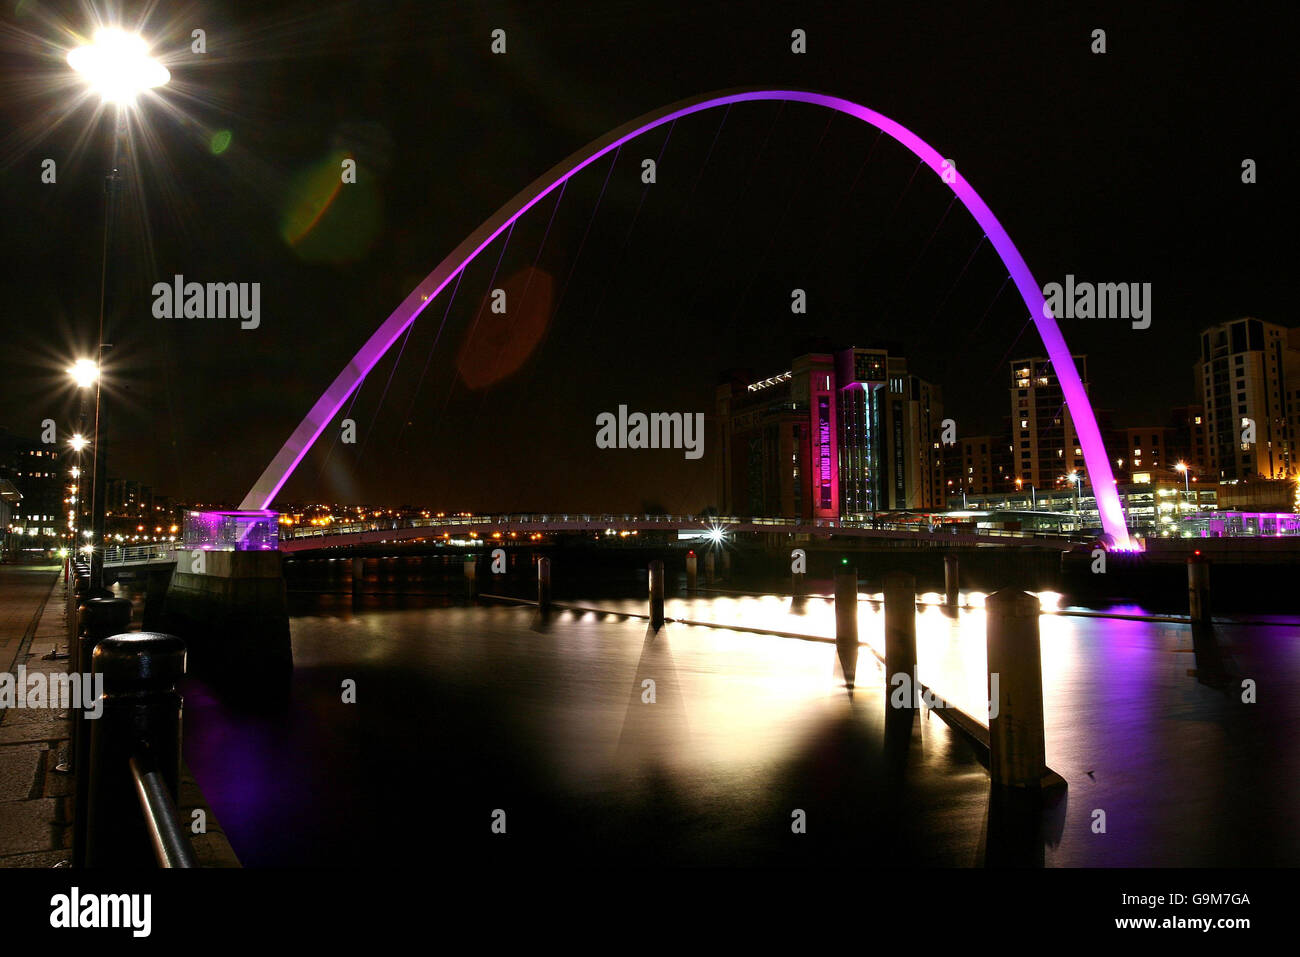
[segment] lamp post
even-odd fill
[[[1081,489],[1082,477],[1077,471],[1073,471],[1062,477],[1067,481],[1071,482],[1074,486],[1075,490],[1075,504],[1076,526],[1076,530],[1081,523]]]
[[[1185,499],[1190,505],[1190,470],[1186,463],[1180,461],[1175,466],[1175,470],[1183,474],[1185,481]]]
[[[140,92],[166,84],[170,78],[170,72],[150,55],[148,44],[140,36],[115,28],[97,30],[92,41],[69,51],[66,61],[104,101],[113,106],[114,121],[110,167],[105,179],[105,213],[101,265],[99,322],[96,343],[96,371],[102,369],[105,347],[105,323],[110,255],[121,178],[119,168],[126,131],[126,111]],[[91,587],[101,589],[103,582],[103,544],[105,519],[104,487],[106,480],[105,398],[101,375],[95,375],[95,416],[93,436],[91,488],[90,500],[92,532],[91,547]]]
[[[73,501],[69,503],[73,506],[73,556],[80,546],[82,527],[82,507],[85,497],[82,487],[82,453],[88,443],[84,436],[86,431],[88,394],[90,387],[96,384],[98,377],[98,366],[94,361],[84,358],[76,360],[66,371],[75,383],[80,395],[80,409],[77,430],[69,440],[69,445],[76,454],[76,463],[71,472],[74,482],[72,495]]]
[[[1029,483],[1031,490],[1031,510],[1036,510],[1036,488],[1033,483]],[[1018,491],[1022,491],[1024,481],[1020,477],[1015,480]]]

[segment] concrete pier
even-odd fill
[[[1035,596],[1016,589],[1004,589],[987,598],[987,648],[990,708],[997,710],[990,715],[990,774],[994,784],[1005,787],[1037,789],[1054,783],[1046,765],[1039,626],[1040,602]]]
[[[1189,615],[1193,622],[1203,624],[1210,620],[1210,561],[1202,555],[1192,555],[1187,560],[1189,607]]]
[[[949,554],[944,556],[945,582],[945,597],[947,607],[951,609],[959,608],[959,561],[956,555]]]
[[[549,610],[551,606],[551,560],[546,557],[540,557],[537,563],[538,578],[537,587],[537,600],[539,609],[543,611]]]
[[[851,690],[855,684],[858,651],[858,625],[857,568],[847,568],[836,572],[834,582],[837,654],[844,674],[846,686]]]
[[[915,579],[913,575],[901,572],[890,572],[884,578],[885,673],[887,689],[892,691],[897,675],[905,675],[910,688],[915,677],[917,660],[916,637]],[[914,703],[916,689],[912,687],[912,695],[909,705]]]
[[[664,564],[662,560],[654,560],[649,563],[648,575],[649,579],[649,612],[652,628],[659,629],[664,623]]]
[[[202,674],[237,677],[241,682],[260,679],[283,680],[292,670],[286,587],[283,575],[281,554],[276,551],[206,551],[199,555],[187,549],[178,552],[177,565],[168,588],[162,618],[167,632],[180,636],[188,648],[191,671]]]
[[[694,592],[698,586],[698,557],[693,549],[688,552],[686,559],[686,586],[689,591]]]

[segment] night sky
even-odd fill
[[[982,4],[781,4],[313,2],[298,4],[159,4],[142,25],[174,77],[156,98],[143,98],[112,270],[112,474],[143,480],[181,500],[237,503],[325,387],[414,285],[484,219],[550,166],[623,122],[683,97],[739,86],[810,88],[859,102],[901,122],[952,159],[1006,227],[1039,281],[1152,282],[1152,327],[1136,331],[1124,320],[1061,320],[1072,350],[1087,354],[1093,405],[1115,410],[1118,425],[1162,422],[1166,408],[1193,401],[1192,368],[1201,328],[1245,314],[1290,326],[1295,222],[1282,143],[1295,84],[1286,32],[1264,6],[1226,5],[1209,17],[1170,4],[1139,10],[1051,2],[986,13]],[[449,509],[699,509],[715,502],[714,443],[697,462],[676,453],[597,450],[595,416],[617,409],[712,412],[719,374],[737,367],[773,375],[813,336],[842,345],[887,342],[945,391],[945,411],[966,435],[998,429],[1008,404],[1007,360],[1043,351],[997,256],[948,189],[899,145],[856,121],[808,105],[760,103],[704,112],[648,134],[574,179],[559,202],[544,200],[467,270],[448,312],[446,291],[369,377],[351,409],[357,444],[339,444],[332,425],[286,487],[281,499],[410,503]],[[109,125],[90,102],[50,129],[77,89],[63,60],[68,28],[89,30],[82,5],[6,1],[0,47],[0,212],[4,254],[0,425],[35,439],[46,416],[70,426],[76,401],[62,369],[94,341]],[[261,327],[244,332],[236,319],[154,319],[151,286],[179,272],[191,281],[261,282]],[[503,319],[481,308],[493,284],[518,305]],[[359,183],[334,190],[340,155],[356,157]],[[808,290],[808,315],[790,314],[790,289]],[[206,29],[208,53],[189,53],[192,29]],[[641,184],[641,160],[658,159],[657,183]],[[791,53],[791,29],[807,30],[808,53]],[[42,159],[57,160],[57,184],[40,183]],[[506,30],[507,54],[489,53],[493,28]],[[1258,162],[1258,184],[1240,182],[1244,158]],[[1090,52],[1092,29],[1106,29],[1107,53]]]

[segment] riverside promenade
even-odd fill
[[[38,868],[68,866],[71,860],[74,778],[67,770],[71,712],[57,708],[0,708],[0,868]],[[68,643],[72,630],[68,619],[70,583],[63,583],[60,566],[0,565],[0,668],[15,680],[19,666],[25,667],[28,675],[64,673],[68,667]],[[189,823],[194,808],[202,808],[207,816],[207,833],[189,836],[201,867],[236,867],[240,866],[215,816],[207,804],[187,768],[183,766],[178,806],[181,823]]]

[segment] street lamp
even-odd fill
[[[1036,488],[1033,483],[1029,483],[1031,490],[1031,509],[1036,511]],[[1023,479],[1017,478],[1015,481],[1018,491],[1022,491],[1024,483]]]
[[[83,389],[95,384],[98,378],[99,372],[98,366],[94,361],[87,358],[76,359],[74,364],[65,371],[73,378],[77,387]]]
[[[1072,471],[1062,478],[1074,484],[1076,493],[1075,500],[1076,526],[1081,523],[1081,503],[1080,499],[1081,493],[1082,476],[1076,471]]]
[[[1180,461],[1175,466],[1175,470],[1183,474],[1185,481],[1185,499],[1190,505],[1190,470],[1186,463]]]
[[[140,93],[167,84],[170,72],[149,53],[149,45],[141,36],[116,28],[100,28],[91,41],[68,52],[67,63],[104,102],[113,104],[115,113],[110,166],[105,181],[105,213],[101,265],[100,298],[96,361],[82,360],[72,368],[81,370],[77,377],[78,386],[95,384],[95,414],[90,503],[93,529],[92,546],[104,538],[104,485],[106,478],[105,398],[100,374],[105,346],[105,319],[109,269],[109,255],[116,216],[122,143],[126,134],[126,111]],[[102,552],[95,548],[91,554],[91,587],[100,588],[103,582]]]
[[[133,103],[137,95],[145,90],[165,85],[170,80],[170,73],[161,63],[149,55],[149,46],[141,36],[116,28],[104,28],[97,30],[92,41],[70,51],[67,55],[67,62],[104,101],[120,106]]]

